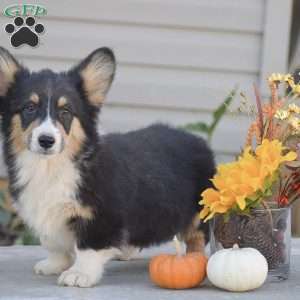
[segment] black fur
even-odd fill
[[[118,247],[122,242],[127,241],[130,245],[144,247],[170,240],[176,234],[184,231],[188,226],[199,210],[198,202],[200,193],[211,184],[208,179],[214,175],[214,166],[212,153],[203,140],[188,133],[161,125],[154,125],[148,128],[124,134],[113,134],[102,137],[97,144],[86,148],[83,152],[84,159],[79,159],[78,166],[84,182],[79,189],[79,199],[83,199],[84,203],[94,208],[97,217],[92,221],[86,221],[82,219],[73,220],[73,225],[76,231],[79,247],[100,249],[112,246]],[[201,229],[208,233],[207,225],[203,224]]]
[[[5,139],[4,147],[5,159],[8,166],[11,188],[12,193],[16,201],[23,188],[16,185],[17,171],[15,167],[15,157],[12,151],[10,138],[11,132],[11,120],[14,114],[18,113],[31,91],[43,91],[50,87],[52,95],[56,95],[55,100],[60,94],[69,96],[72,115],[78,118],[85,134],[86,138],[79,153],[72,159],[81,177],[81,183],[77,191],[77,199],[83,206],[92,208],[93,218],[89,220],[79,217],[68,220],[68,225],[75,233],[78,248],[85,248],[100,249],[112,247],[121,247],[124,243],[139,247],[144,247],[160,243],[172,239],[174,235],[185,231],[200,209],[198,204],[201,192],[210,185],[209,179],[214,176],[215,168],[213,154],[205,142],[200,138],[188,133],[159,124],[143,129],[124,134],[111,134],[99,137],[97,133],[97,118],[100,107],[90,104],[88,96],[84,90],[82,79],[79,74],[80,70],[86,66],[88,61],[85,61],[69,72],[57,74],[50,71],[31,73],[22,67],[16,74],[14,82],[10,85],[6,95],[1,98],[1,110],[3,117],[2,129]],[[105,48],[104,54],[114,62],[114,58],[111,51]],[[207,224],[202,224],[201,229],[208,233]],[[23,121],[24,128],[28,127],[29,122]]]

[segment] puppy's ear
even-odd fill
[[[81,78],[82,83],[82,87],[90,104],[99,107],[103,103],[105,96],[109,89],[113,79],[115,71],[116,66],[115,59],[114,55],[111,49],[107,48],[99,48],[93,52],[73,69],[73,71],[77,72]]]
[[[9,88],[13,83],[14,82],[16,73],[21,69],[20,65],[14,57],[5,49],[1,47],[0,48],[0,97],[5,97]]]

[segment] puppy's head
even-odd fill
[[[13,151],[17,153],[26,150],[42,155],[49,155],[58,154],[65,151],[75,155],[87,137],[95,134],[97,115],[112,82],[115,70],[115,59],[112,51],[107,48],[100,48],[93,52],[70,71],[63,73],[55,73],[49,70],[31,73],[25,68],[6,50],[0,47],[0,110],[3,122],[2,127],[5,136],[9,141]]]

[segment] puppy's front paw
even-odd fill
[[[71,263],[70,259],[66,258],[67,257],[62,258],[58,259],[54,259],[48,258],[44,260],[40,261],[34,266],[34,270],[36,274],[45,275],[54,275],[60,274],[65,270],[69,268]]]
[[[87,287],[91,287],[97,283],[97,280],[92,278],[91,276],[81,271],[74,269],[70,269],[62,273],[58,279],[58,284],[62,286],[69,286],[86,288]]]

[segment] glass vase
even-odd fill
[[[227,248],[231,248],[234,244],[238,244],[240,248],[249,247],[255,248],[261,252],[267,260],[269,268],[269,272],[268,281],[278,281],[287,279],[289,275],[290,263],[291,237],[291,214],[290,207],[280,208],[274,208],[271,205],[269,209],[256,209],[252,211],[250,215],[231,215],[228,220],[225,220],[223,215],[217,215],[210,223],[210,242],[211,254],[221,249]]]

